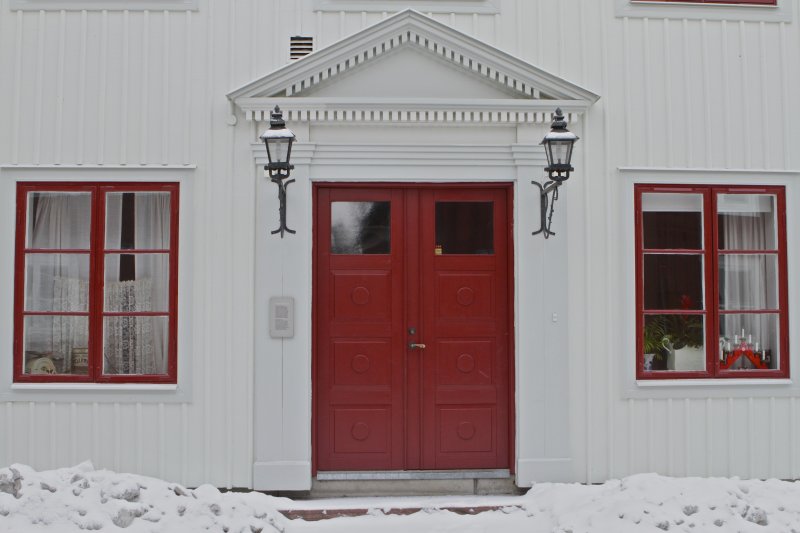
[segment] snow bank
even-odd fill
[[[191,491],[177,484],[137,475],[119,474],[106,470],[95,470],[91,463],[87,462],[75,467],[38,472],[22,464],[0,469],[0,531],[38,532],[42,531],[64,533],[88,531],[120,531],[120,527],[132,533],[143,532],[189,532],[210,531],[232,533],[266,533],[285,530],[281,524],[286,521],[276,510],[276,503],[282,500],[257,493],[222,493],[208,484]]]
[[[562,533],[721,532],[800,533],[800,483],[716,478],[669,478],[653,474],[641,474],[595,486],[544,483],[535,485],[524,497],[468,496],[425,498],[368,498],[294,502],[257,493],[222,493],[207,484],[191,491],[176,484],[141,476],[97,470],[88,462],[72,468],[38,472],[22,464],[0,469],[0,532],[48,532],[67,533],[85,531],[167,532],[174,533],[210,531],[223,533],[320,532],[393,532],[418,531]],[[362,508],[368,510],[364,516],[335,518],[313,522],[286,519],[277,509],[304,509]],[[471,516],[447,511],[445,507],[476,507],[493,506],[498,509]],[[399,508],[422,509],[411,513],[392,513]]]
[[[540,484],[535,486],[523,497],[529,514],[533,517],[539,514],[550,519],[552,531],[560,533],[607,532],[621,533],[634,532],[684,531],[696,533],[705,532],[766,532],[800,533],[800,483],[771,480],[766,481],[719,478],[672,478],[651,474],[641,474],[595,486],[552,484]]]

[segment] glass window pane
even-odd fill
[[[331,202],[331,254],[390,254],[390,202]]]
[[[472,254],[485,255],[494,253],[493,242],[493,202],[447,202],[436,202],[435,210],[436,222],[436,253],[449,254]]]
[[[645,316],[645,326],[643,332],[643,347],[645,371],[665,370],[670,371],[702,371],[706,369],[705,334],[705,317],[701,315],[675,315],[663,314]]]
[[[775,195],[741,194],[719,194],[717,198],[719,243],[720,249],[739,250],[777,250],[776,218]]]
[[[25,311],[69,311],[88,312],[89,284],[89,254],[32,254],[25,255]]]
[[[702,223],[703,203],[703,196],[699,194],[661,193],[643,193],[642,198],[643,221],[642,219],[643,243],[644,249],[687,249],[698,250],[703,248],[703,227]]]
[[[758,369],[778,369],[780,357],[779,348],[780,330],[778,314],[723,314],[720,318],[720,364],[723,369],[737,370]]]
[[[27,210],[26,247],[36,249],[89,249],[90,242],[91,192],[29,192],[27,202]]]
[[[105,312],[140,312],[157,311],[164,312],[168,311],[169,293],[169,257],[167,253],[157,254],[113,254],[106,254],[105,269],[105,284],[104,288]]]
[[[111,192],[106,194],[106,249],[169,249],[170,221],[170,192]]]
[[[721,310],[757,310],[778,309],[778,261],[776,255],[751,255],[728,254],[719,256],[719,302]]]
[[[167,353],[169,329],[169,321],[167,317],[139,316],[115,316],[104,318],[104,343],[103,374],[124,374],[131,375],[154,374],[166,374],[168,359]]]
[[[49,316],[28,316],[24,317],[23,352],[23,373],[28,374],[65,374],[88,375],[88,316]]]
[[[659,254],[644,254],[644,308],[650,310],[667,309],[700,310],[704,309],[703,286],[703,257],[699,255]]]

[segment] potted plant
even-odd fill
[[[702,370],[704,366],[705,355],[703,350],[704,342],[704,333],[703,320],[702,315],[668,314],[646,316],[643,332],[643,345],[645,357],[645,368],[649,370]],[[682,295],[680,299],[682,311],[692,309],[693,305],[691,298],[687,295]]]

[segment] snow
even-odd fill
[[[143,476],[98,470],[87,462],[74,467],[39,472],[20,464],[0,469],[0,532],[53,532],[64,533],[88,531],[168,532],[173,533],[208,531],[228,533],[313,532],[374,532],[427,531],[468,533],[489,531],[541,533],[628,532],[771,532],[800,533],[800,483],[771,480],[766,481],[719,478],[672,478],[646,473],[595,485],[540,483],[523,496],[473,496],[385,498],[355,498],[328,500],[293,500],[268,496],[255,492],[222,492],[207,484],[191,490],[177,484]],[[365,509],[365,515],[312,521],[286,518],[280,510]],[[444,509],[485,507],[497,508],[471,516]],[[406,514],[392,514],[396,509],[420,509]]]

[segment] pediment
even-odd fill
[[[337,120],[420,121],[443,120],[523,122],[537,122],[559,106],[568,114],[581,113],[600,97],[591,92],[413,10],[406,10],[249,83],[226,95],[251,120],[266,120],[273,105],[280,105],[290,120]]]

